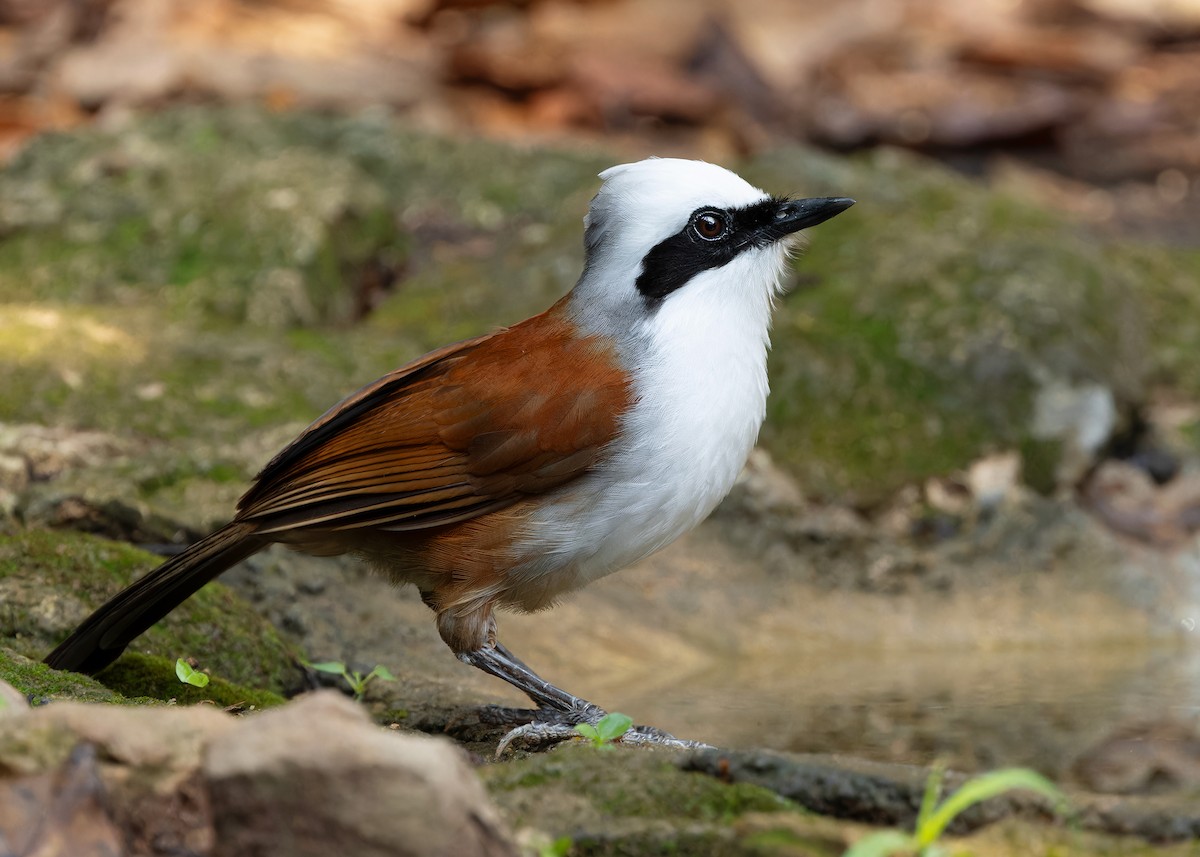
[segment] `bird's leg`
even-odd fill
[[[503,657],[519,667],[533,674],[533,670],[525,662],[518,657],[502,643],[496,639],[494,642],[494,649]]]
[[[500,741],[496,753],[499,758],[515,741],[530,749],[542,749],[579,735],[574,727],[581,723],[596,724],[607,715],[604,710],[559,688],[540,677],[498,641],[489,646],[475,651],[458,654],[459,659],[511,684],[529,696],[538,706],[531,721],[509,731]],[[634,726],[621,739],[623,743],[688,748],[706,747],[703,743],[678,739],[654,727]]]
[[[602,709],[559,688],[542,678],[497,639],[496,621],[490,604],[484,603],[480,609],[460,611],[444,607],[437,593],[433,590],[420,592],[423,602],[437,613],[439,631],[443,639],[460,660],[508,683],[525,693],[538,707],[533,719],[544,713],[552,715],[544,719],[562,722],[580,723],[603,717],[605,713]],[[518,719],[527,721],[529,712],[522,712]]]
[[[545,719],[577,723],[604,716],[605,712],[598,707],[559,688],[539,676],[525,663],[499,642],[492,601],[488,600],[474,601],[430,590],[420,592],[423,602],[436,612],[439,633],[458,659],[508,683],[525,693],[538,706],[534,716],[544,712],[559,714]],[[526,711],[520,720],[530,720]]]
[[[489,709],[493,716],[492,723],[522,723],[504,736],[497,750],[498,757],[516,740],[529,749],[543,749],[556,743],[579,736],[574,726],[586,723],[594,726],[608,714],[603,709],[556,686],[542,678],[497,639],[495,619],[488,604],[480,611],[453,611],[442,606],[434,593],[421,593],[425,603],[438,612],[439,631],[459,660],[505,681],[525,694],[537,705],[537,710]],[[681,740],[652,727],[635,726],[619,739],[624,743],[680,747],[704,747],[701,743]]]
[[[596,705],[571,694],[543,679],[503,645],[493,639],[491,644],[475,651],[459,653],[458,657],[461,661],[503,680],[525,693],[538,707],[536,711],[520,711],[502,710],[495,712],[510,723],[529,717],[529,721],[512,729],[501,739],[496,752],[498,758],[516,740],[533,748],[544,748],[576,736],[575,725],[582,723],[596,723],[607,714]]]
[[[573,723],[594,722],[605,716],[605,712],[597,706],[557,687],[539,676],[501,644],[497,642],[491,646],[468,652],[457,654],[460,660],[507,682],[523,692],[542,710],[562,713],[566,718],[551,718],[557,720],[565,719]]]

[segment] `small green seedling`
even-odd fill
[[[896,854],[913,855],[917,857],[947,857],[949,850],[935,843],[954,818],[973,805],[1008,791],[1022,789],[1039,793],[1054,802],[1056,811],[1062,812],[1065,808],[1065,798],[1060,790],[1044,777],[1028,769],[1014,768],[995,771],[970,780],[939,805],[944,771],[943,766],[934,766],[927,781],[914,832],[910,834],[895,830],[880,831],[863,838],[846,851],[843,857],[889,857]]]
[[[632,719],[626,715],[616,712],[605,714],[594,726],[586,723],[577,724],[574,729],[595,747],[603,749],[611,749],[611,744],[626,734],[632,725]]]
[[[538,857],[567,857],[573,847],[574,843],[572,838],[568,836],[563,836],[555,840],[551,843],[542,845],[538,851]]]
[[[178,658],[176,664],[176,675],[181,682],[199,688],[203,688],[208,685],[210,676],[194,668],[182,658]]]
[[[356,700],[362,701],[368,684],[373,680],[377,678],[383,681],[393,682],[398,680],[386,667],[377,664],[372,671],[366,674],[351,670],[342,662],[323,662],[321,663],[311,663],[307,665],[316,671],[342,676],[352,691]]]

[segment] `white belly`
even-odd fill
[[[533,515],[519,552],[529,557],[508,576],[513,587],[504,602],[529,610],[547,607],[560,595],[620,569],[660,549],[702,521],[728,493],[755,442],[764,417],[768,387],[766,369],[766,337],[770,308],[769,294],[742,319],[688,304],[682,293],[666,303],[646,331],[646,348],[633,378],[637,401],[623,422],[622,439],[615,444],[603,468],[575,483]]]

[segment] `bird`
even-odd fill
[[[413,584],[434,613],[439,635],[459,660],[513,685],[536,704],[534,724],[598,723],[605,710],[543,679],[498,640],[496,610],[536,611],[659,550],[701,522],[728,493],[754,445],[765,417],[770,322],[785,266],[799,233],[848,209],[855,201],[846,197],[796,198],[770,195],[722,166],[692,159],[650,158],[605,169],[584,218],[585,265],[574,287],[547,310],[522,322],[432,351],[367,385],[330,408],[265,465],[238,503],[230,522],[159,565],[98,608],[44,659],[53,668],[93,674],[113,662],[132,641],[220,573],[275,542],[314,556],[353,554],[397,584]]]

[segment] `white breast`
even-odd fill
[[[728,492],[754,444],[763,420],[768,389],[766,357],[772,296],[785,253],[781,247],[745,252],[726,267],[699,275],[640,322],[629,349],[637,351],[632,370],[637,401],[624,420],[622,435],[602,470],[572,485],[533,516],[522,549],[531,558],[509,574],[524,610],[548,606],[557,596],[627,566],[663,547],[704,519]]]

